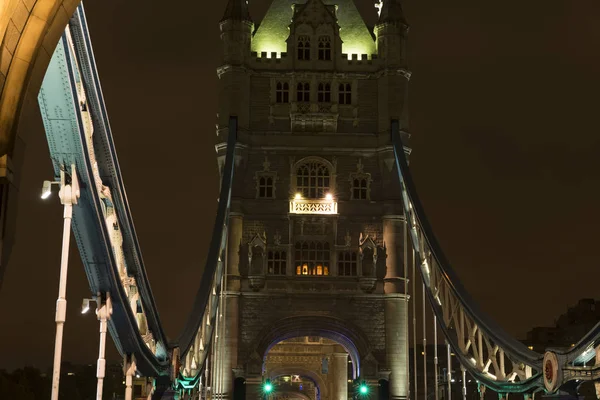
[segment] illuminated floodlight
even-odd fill
[[[86,299],[88,298],[84,299],[83,300],[81,309],[81,313],[83,314],[87,313],[88,310],[89,312],[89,307],[90,299]]]
[[[47,180],[46,179],[43,183],[42,191],[41,194],[41,198],[44,199],[48,198],[50,196],[51,192],[51,186],[52,182]]]
[[[45,180],[43,183],[41,194],[41,198],[43,199],[47,199],[51,194],[51,186],[54,185],[58,185],[61,183],[59,182]]]
[[[296,193],[294,198],[296,199],[294,200],[300,200],[302,197],[301,193]]]
[[[333,197],[331,193],[327,193],[325,197],[326,199],[326,200],[330,201],[333,200]]]

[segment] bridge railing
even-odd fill
[[[542,387],[542,355],[530,350],[524,345],[510,336],[478,309],[475,302],[471,299],[445,257],[432,231],[416,192],[405,156],[405,149],[401,139],[401,131],[398,121],[392,121],[391,132],[396,164],[403,199],[403,206],[409,234],[414,252],[414,259],[426,289],[428,300],[436,316],[444,335],[463,365],[478,381],[499,392],[531,392]]]
[[[212,346],[216,345],[218,338],[215,334],[221,322],[219,317],[223,306],[222,291],[224,284],[224,271],[228,232],[229,216],[234,169],[234,165],[237,136],[237,118],[232,116],[229,120],[229,128],[225,161],[222,176],[222,180],[218,207],[209,250],[200,284],[189,319],[180,337],[175,345],[180,353],[181,365],[176,365],[174,371],[177,375],[178,384],[182,388],[190,388],[196,386],[201,375],[207,366],[207,359]],[[178,362],[175,356],[173,361]]]

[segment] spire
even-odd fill
[[[250,16],[248,9],[248,0],[228,0],[225,12],[221,21],[222,22],[226,20],[236,20],[253,22]]]
[[[375,6],[379,7],[379,18],[378,23],[393,22],[400,22],[405,25],[407,25],[402,7],[400,0],[380,0],[379,4]]]

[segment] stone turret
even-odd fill
[[[249,13],[246,0],[229,0],[226,7],[225,12],[220,22],[221,37],[224,47],[224,60],[225,64],[240,65],[249,57],[252,33],[254,25]]]
[[[377,40],[377,49],[379,58],[383,58],[388,65],[401,66],[405,66],[405,42],[409,27],[406,21],[401,5],[400,0],[382,0],[378,7],[380,7],[380,13],[378,21],[375,27],[375,33]]]

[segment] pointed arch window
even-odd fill
[[[276,103],[289,103],[289,86],[288,82],[277,82],[276,85]]]
[[[269,162],[268,157],[265,156],[265,159],[263,163],[263,171],[256,171],[254,178],[256,185],[256,198],[268,199],[272,199],[276,197],[276,184],[278,176],[276,171],[271,171],[270,167],[271,163]]]
[[[320,199],[325,197],[329,193],[330,189],[331,173],[327,165],[316,160],[310,160],[299,165],[296,170],[296,190],[305,198],[315,198]]]
[[[371,174],[364,171],[364,166],[361,159],[359,159],[356,167],[356,171],[350,174],[349,178],[351,185],[351,200],[371,200]]]
[[[310,36],[306,35],[299,35],[298,38],[297,48],[298,60],[310,60]]]
[[[330,103],[331,101],[331,85],[328,83],[319,83],[317,92],[318,98],[318,102],[321,103]]]
[[[354,251],[346,251],[338,253],[338,276],[358,276],[358,268],[357,253]]]
[[[319,36],[318,49],[318,58],[319,60],[330,61],[331,59],[331,40],[330,36]]]
[[[296,94],[297,102],[310,102],[310,84],[307,82],[299,82],[297,85],[296,90]]]
[[[352,103],[352,87],[350,83],[340,83],[338,89],[338,103],[344,105],[351,105]]]
[[[330,246],[328,242],[314,241],[298,241],[295,245],[295,255],[296,275],[307,275],[328,276],[329,274],[330,260]]]

